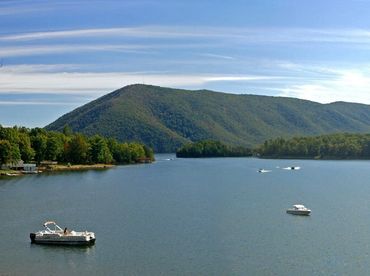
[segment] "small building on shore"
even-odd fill
[[[19,160],[18,162],[3,164],[1,165],[1,169],[4,170],[22,170],[24,165],[24,161],[23,160]]]
[[[13,170],[20,171],[23,173],[29,174],[33,174],[38,172],[38,169],[35,163],[24,163],[23,159],[19,161],[14,163],[10,163],[1,165],[1,169],[4,170]]]
[[[37,164],[24,164],[22,172],[26,174],[33,174],[38,173],[38,169],[36,165]]]

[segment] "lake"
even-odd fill
[[[117,167],[101,171],[67,172],[0,179],[0,275],[199,275],[367,275],[370,269],[370,161],[269,160],[244,158],[177,159],[172,155],[156,155],[157,163]],[[76,230],[94,231],[97,239],[94,247],[64,247],[30,244],[29,233],[42,229],[42,223],[47,220],[54,220],[61,226]],[[313,210],[311,216],[303,217],[286,214],[286,209],[296,203],[301,203]],[[287,166],[301,166],[300,170],[294,171],[280,169]],[[273,170],[268,173],[257,173],[258,168]]]

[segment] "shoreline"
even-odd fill
[[[303,160],[334,161],[343,161],[370,160],[370,157],[345,157],[325,156],[321,157],[315,156],[316,157],[296,156],[275,156],[271,155],[267,156],[262,156],[255,155],[251,156],[188,156],[184,157],[184,156],[180,157],[176,156],[176,158],[191,159],[199,159],[204,158],[202,159],[213,158],[248,158],[265,159],[274,160],[272,159],[281,160]]]
[[[63,165],[57,164],[59,165],[51,165],[39,167],[38,168],[37,172],[27,172],[15,170],[0,170],[0,176],[9,176],[7,177],[22,176],[32,174],[37,174],[45,172],[54,172],[69,171],[73,171],[94,170],[100,170],[109,169],[114,167],[117,165],[107,164],[103,164],[81,165]]]
[[[65,171],[74,171],[81,170],[100,169],[109,169],[116,166],[117,165],[107,164],[99,164],[85,165],[79,164],[81,165],[63,165],[60,164],[56,165],[51,165],[44,167],[39,167],[38,171],[40,172],[44,172]]]
[[[17,170],[5,169],[7,170],[0,170],[0,177],[6,176],[10,177],[17,176],[22,176],[31,174],[48,173],[68,171],[74,171],[97,170],[104,170],[113,168],[117,166],[118,165],[131,165],[129,164],[78,164],[74,165],[64,164],[58,164],[54,165],[50,165],[42,166],[38,167],[37,171],[33,172],[28,172]],[[144,160],[132,164],[138,164],[136,165],[143,164],[152,163],[153,161]]]
[[[357,157],[345,157],[347,158],[341,157],[329,156],[319,157],[315,156],[315,157],[292,156],[255,156],[256,158],[261,159],[266,159],[289,160],[295,159],[298,160],[305,160],[332,161],[343,161],[370,160],[370,157],[363,157],[365,158]]]

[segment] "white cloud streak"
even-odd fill
[[[28,6],[24,6],[10,7],[2,6],[4,7],[0,7],[0,15],[5,16],[22,14],[29,13],[34,13],[42,11],[46,11],[51,10],[47,7],[42,7]]]
[[[233,60],[236,58],[229,56],[216,54],[208,53],[205,53],[201,54],[198,55],[211,58],[213,58],[227,60]]]
[[[215,36],[215,34],[209,33],[209,30],[213,30],[213,28],[205,28],[201,29],[184,27],[175,27],[153,26],[148,26],[144,27],[133,27],[111,28],[78,29],[72,30],[51,31],[39,32],[34,32],[0,36],[0,41],[19,41],[36,40],[51,39],[64,38],[87,37],[124,37],[159,38],[179,38],[183,37],[185,38],[194,37]]]
[[[0,41],[5,42],[0,48],[0,57],[10,57],[44,55],[65,53],[96,52],[113,52],[111,51],[130,53],[161,51],[168,49],[185,49],[218,48],[223,50],[221,54],[209,53],[201,53],[200,56],[231,61],[236,59],[226,53],[237,47],[248,45],[296,43],[304,45],[308,43],[334,43],[342,45],[349,45],[364,48],[370,48],[370,30],[364,29],[326,29],[282,28],[257,28],[253,29],[244,28],[186,27],[172,26],[144,26],[146,27],[81,29],[56,31],[34,32],[20,34],[0,35]],[[44,44],[35,45],[28,42],[42,41]],[[89,38],[89,43],[81,42],[81,38]],[[115,39],[116,43],[107,42],[109,38]],[[80,44],[76,43],[79,38]]]
[[[281,63],[282,67],[295,71],[312,71],[312,77],[286,76],[251,75],[209,74],[173,74],[165,72],[57,72],[63,70],[83,67],[85,65],[73,64],[45,65],[46,64],[12,66],[0,68],[0,94],[15,93],[32,93],[84,95],[83,97],[94,97],[102,95],[129,84],[139,83],[175,87],[191,87],[198,88],[217,83],[228,83],[233,82],[245,85],[246,90],[257,83],[262,91],[273,91],[280,96],[300,98],[325,103],[340,101],[358,102],[370,104],[370,65],[364,65],[358,69],[351,69],[335,68],[295,64]],[[29,102],[14,102],[14,104],[30,104]],[[1,105],[12,104],[7,101],[2,101]],[[276,87],[268,88],[273,82]],[[31,104],[43,104],[37,101]]]
[[[74,71],[82,69],[87,69],[92,67],[92,65],[84,64],[22,64],[18,65],[7,65],[2,68],[0,68],[0,75],[1,73],[14,74],[27,73],[48,72],[59,72]]]
[[[61,106],[74,106],[78,105],[78,103],[64,102],[59,102],[47,101],[49,102],[41,101],[1,101],[0,99],[0,105],[8,105],[6,106],[13,105],[36,105]]]
[[[63,93],[93,95],[100,95],[130,84],[141,83],[165,86],[179,87],[184,86],[202,86],[208,83],[225,81],[229,82],[234,81],[244,82],[268,80],[278,78],[271,76],[254,76],[218,75],[202,74],[198,75],[194,74],[148,74],[136,72],[114,72],[94,73],[60,72],[56,73],[44,72],[25,70],[21,67],[17,69],[13,67],[13,70],[0,70],[0,93],[18,92],[29,93]]]
[[[356,43],[360,44],[365,43],[370,43],[370,29],[327,29],[293,28],[236,28],[214,27],[203,27],[165,26],[142,26],[140,27],[102,28],[63,30],[13,34],[0,36],[0,41],[22,41],[39,40],[62,39],[88,37],[96,38],[111,37],[119,38],[126,37],[172,39],[170,38],[183,39],[195,38],[200,39],[224,39],[226,38],[235,40],[240,43],[244,42],[249,43],[292,43],[296,42],[300,43],[309,42],[324,43],[322,42],[333,43]]]
[[[136,45],[92,45],[87,44],[85,45],[52,45],[30,46],[1,47],[0,48],[0,57],[9,57],[26,56],[43,55],[61,53],[73,53],[89,51],[89,52],[96,51],[105,51],[118,52],[135,53],[144,52],[143,50],[148,48],[150,46]]]
[[[208,77],[204,78],[205,82],[218,82],[225,81],[229,82],[236,81],[253,81],[270,80],[283,79],[283,77],[267,76],[215,76],[213,77]]]
[[[176,66],[183,63],[206,66],[214,62],[226,64],[238,64],[238,68],[245,65],[241,59],[227,55],[235,48],[244,45],[272,44],[268,47],[274,47],[276,43],[300,43],[304,46],[314,42],[321,47],[321,43],[333,43],[337,46],[348,45],[359,47],[370,47],[370,29],[316,29],[294,28],[238,28],[145,26],[143,27],[64,30],[5,35],[0,36],[0,41],[4,42],[0,49],[0,57],[11,57],[90,52],[153,53],[157,50],[161,54],[168,49],[184,49],[185,58],[180,57],[180,61],[172,59],[163,59],[163,55],[152,56],[153,60],[142,65],[166,63]],[[263,90],[263,81],[266,88],[274,81],[280,81],[272,89],[282,96],[296,97],[325,103],[339,100],[370,103],[370,70],[364,64],[357,67],[353,64],[344,69],[339,69],[332,66],[308,66],[289,62],[273,63],[271,69],[259,65],[260,74],[209,74],[183,73],[176,74],[132,72],[106,72],[102,73],[84,72],[74,72],[89,70],[72,64],[58,65],[41,65],[5,66],[0,69],[0,93],[12,92],[43,93],[80,93],[88,95],[100,95],[129,84],[140,83],[178,87],[202,87],[208,84],[238,82],[258,82]],[[90,38],[89,42],[71,43],[75,38]],[[139,38],[126,40],[123,44],[118,42],[120,38]],[[117,44],[109,43],[108,37],[114,38]],[[43,45],[33,45],[32,41],[42,41]],[[206,63],[199,56],[208,58]],[[193,59],[197,52],[198,59]],[[104,39],[105,44],[99,44]],[[254,66],[249,64],[247,69]]]

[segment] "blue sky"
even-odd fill
[[[153,1],[149,0],[101,1],[55,1],[1,0],[0,8],[0,124],[7,126],[20,125],[31,127],[46,125],[65,113],[100,96],[131,83],[141,83],[188,89],[209,89],[231,93],[295,97],[325,103],[337,101],[348,101],[370,104],[370,4],[370,0],[345,0],[307,1],[303,0],[195,1]]]

